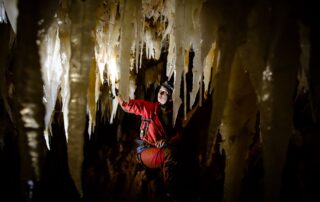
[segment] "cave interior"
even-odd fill
[[[130,1],[113,0],[73,1],[67,0],[35,1],[0,0],[0,201],[36,201],[86,201],[95,202],[118,201],[167,201],[161,174],[158,169],[146,169],[136,160],[135,141],[139,136],[140,117],[123,112],[114,98],[116,87],[127,99],[143,99],[155,102],[157,90],[162,82],[169,80],[174,83],[174,118],[188,119],[179,148],[180,157],[177,178],[177,201],[271,202],[280,201],[303,202],[320,201],[319,188],[320,173],[320,62],[319,58],[320,38],[320,17],[314,2],[310,0],[281,1],[267,0],[202,0],[134,0]]]

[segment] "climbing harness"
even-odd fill
[[[145,135],[147,134],[150,122],[153,121],[154,118],[156,114],[156,107],[154,107],[152,116],[150,117],[152,118],[147,118],[141,117],[141,121],[143,122],[143,128],[140,128],[140,139],[143,140]]]

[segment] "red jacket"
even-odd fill
[[[143,100],[131,100],[128,102],[123,102],[122,106],[125,111],[131,113],[141,116],[142,118],[140,129],[143,130],[146,126],[146,124],[148,124],[146,133],[141,139],[146,142],[152,145],[153,145],[158,141],[164,139],[168,142],[172,142],[177,140],[180,139],[180,133],[174,132],[176,134],[166,134],[168,130],[166,131],[164,126],[162,124],[160,119],[158,115],[159,110],[159,104],[157,101],[156,103]],[[175,130],[169,130],[170,132],[171,133]],[[150,121],[142,121],[146,119]]]

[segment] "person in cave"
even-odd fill
[[[141,116],[140,135],[140,139],[137,140],[138,143],[137,152],[138,159],[143,166],[147,168],[154,169],[160,168],[162,172],[163,180],[166,187],[167,196],[175,197],[176,185],[176,171],[178,163],[178,158],[177,143],[181,140],[182,134],[181,136],[182,128],[179,118],[174,126],[172,121],[173,103],[172,98],[173,86],[167,81],[161,84],[161,85],[157,95],[157,102],[153,102],[139,99],[132,99],[127,102],[126,103],[118,92],[116,96],[120,106],[126,112]]]

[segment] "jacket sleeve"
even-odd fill
[[[129,100],[129,102],[124,102],[122,103],[122,107],[126,112],[136,114],[134,115],[145,116],[147,113],[148,115],[148,102],[143,100]]]

